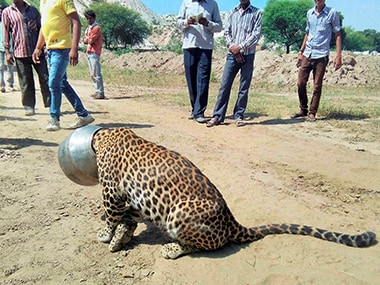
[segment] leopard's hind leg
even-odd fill
[[[187,254],[198,252],[202,250],[214,250],[223,246],[228,240],[229,234],[227,230],[227,226],[230,219],[229,211],[225,204],[212,202],[206,200],[198,201],[195,200],[191,201],[183,201],[178,205],[169,213],[165,230],[169,237],[174,242],[163,245],[161,253],[164,258],[174,259]],[[185,211],[180,209],[187,209]]]
[[[133,221],[123,218],[116,228],[113,236],[108,247],[111,252],[113,252],[121,250],[125,245],[129,243],[133,236],[134,231],[137,227],[137,223]]]
[[[119,224],[117,225],[112,238],[109,245],[109,251],[114,252],[120,250],[127,244],[129,243],[133,236],[134,232],[137,227],[138,223],[142,222],[139,210],[135,210],[131,207],[126,207],[124,214]]]
[[[181,245],[178,243],[174,242],[172,243],[168,243],[163,245],[161,249],[161,254],[164,258],[169,259],[175,259],[179,257],[187,254],[194,253],[199,251],[198,249],[185,245]]]

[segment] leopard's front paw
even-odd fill
[[[107,227],[107,228],[100,229],[97,234],[97,238],[99,242],[108,243],[110,242],[113,236],[113,232],[114,232],[112,228]]]

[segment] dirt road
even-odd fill
[[[165,260],[160,255],[160,247],[164,241],[160,232],[150,224],[140,224],[129,247],[117,253],[110,253],[106,245],[96,242],[96,231],[103,226],[100,186],[86,187],[77,185],[66,178],[58,165],[57,152],[60,142],[72,132],[66,129],[51,133],[45,131],[48,113],[38,96],[37,115],[25,118],[19,92],[0,94],[0,284],[229,284],[378,284],[380,279],[380,245],[359,249],[301,236],[269,236],[260,241],[245,245],[229,245],[219,251],[194,254],[175,260]],[[285,222],[305,224],[353,234],[371,229],[380,236],[380,143],[346,142],[344,133],[333,130],[321,132],[318,127],[323,121],[312,123],[262,118],[256,118],[243,128],[238,128],[232,123],[210,129],[187,119],[189,108],[173,106],[149,99],[149,92],[157,94],[171,91],[166,89],[133,90],[107,90],[108,100],[94,101],[89,96],[93,86],[88,82],[72,82],[96,120],[95,124],[105,127],[127,126],[143,137],[180,152],[194,162],[222,192],[236,218],[246,226]],[[64,99],[61,126],[65,128],[76,118],[71,108]]]

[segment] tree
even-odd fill
[[[301,45],[305,33],[306,21],[306,13],[313,5],[313,0],[269,0],[264,10],[262,32],[266,43],[273,43],[275,44],[284,45],[286,49],[286,53],[290,53],[290,49],[293,44]]]
[[[368,42],[368,50],[372,51],[375,50],[379,52],[380,50],[380,33],[373,29],[366,29],[362,32],[358,32],[364,34]]]
[[[151,34],[151,30],[147,23],[143,20],[138,12],[122,6],[117,3],[102,3],[90,5],[88,9],[93,9],[96,13],[96,21],[102,26],[103,42],[106,49],[116,49],[120,47],[126,48],[129,46],[133,46],[141,43]]]
[[[363,31],[355,31],[352,27],[348,27],[344,29],[345,33],[345,37],[343,43],[343,47],[345,50],[356,51],[380,51],[380,33],[375,30],[371,29],[367,29]]]

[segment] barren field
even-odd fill
[[[149,223],[139,225],[131,244],[120,252],[110,253],[106,245],[96,241],[96,232],[103,224],[100,186],[86,187],[75,184],[65,177],[58,164],[57,152],[59,144],[72,132],[66,128],[76,117],[65,100],[62,108],[61,131],[52,133],[44,131],[49,116],[48,109],[43,108],[39,94],[36,116],[25,118],[19,92],[0,93],[0,284],[87,284],[91,285],[116,284],[293,284],[378,284],[380,279],[380,248],[378,244],[365,249],[352,248],[308,237],[287,235],[269,236],[257,242],[241,245],[231,244],[215,252],[204,252],[186,256],[175,260],[164,260],[159,253],[164,240],[159,230]],[[347,141],[349,133],[331,128],[321,132],[322,119],[314,123],[256,116],[244,127],[238,128],[229,120],[225,125],[209,129],[188,119],[189,108],[164,104],[150,94],[162,94],[179,91],[170,87],[164,88],[126,86],[121,89],[106,87],[107,100],[96,101],[89,97],[94,88],[89,81],[72,81],[73,85],[96,120],[96,124],[103,127],[131,127],[138,135],[177,151],[186,156],[204,172],[223,194],[236,218],[246,226],[285,222],[311,225],[332,230],[354,234],[370,230],[380,235],[380,138],[370,141]],[[209,107],[207,115],[211,115],[213,105]]]

